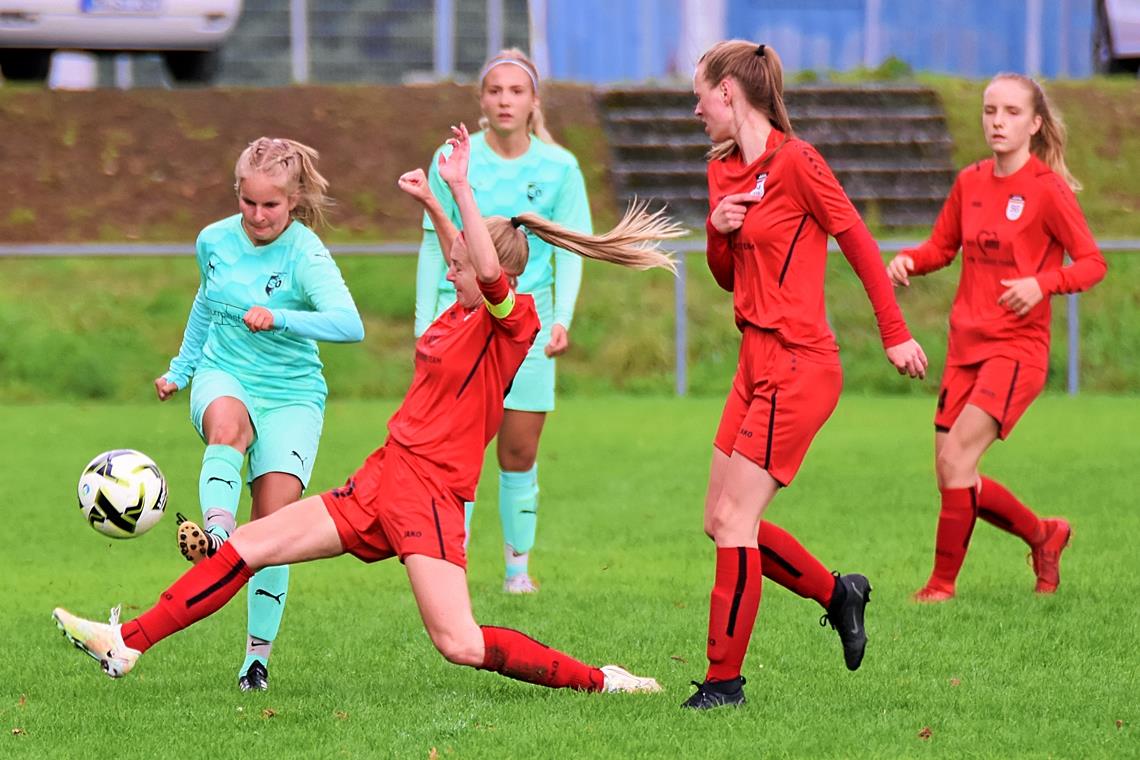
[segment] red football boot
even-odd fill
[[[1072,534],[1071,525],[1063,518],[1048,518],[1043,521],[1045,528],[1045,538],[1031,552],[1032,565],[1036,576],[1035,592],[1042,594],[1053,594],[1060,584],[1059,569],[1061,552],[1069,545]]]
[[[923,588],[914,593],[912,597],[913,601],[917,603],[931,604],[944,602],[954,598],[955,594],[955,590],[954,586],[946,586],[943,583],[932,577]]]

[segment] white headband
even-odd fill
[[[517,66],[526,72],[531,81],[536,95],[538,90],[538,84],[536,75],[532,72],[529,66],[520,60],[509,58],[501,58],[490,61],[483,69],[480,76],[480,82],[482,83],[491,70],[496,67],[503,64],[511,64]]]

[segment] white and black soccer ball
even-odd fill
[[[120,448],[100,454],[85,467],[78,484],[78,502],[84,517],[93,528],[107,536],[115,538],[131,538],[145,533],[158,522],[164,512],[167,499],[167,484],[160,470],[152,459],[138,451]]]

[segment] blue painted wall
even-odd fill
[[[602,83],[689,75],[691,62],[677,60],[682,0],[547,0],[551,74],[556,78]],[[916,69],[984,79],[1001,70],[1026,70],[1026,0],[879,0],[879,44],[872,52],[872,66],[893,55]],[[779,51],[787,69],[848,70],[863,65],[867,49],[868,0],[728,0],[724,38],[739,37],[769,43]],[[1091,73],[1091,43],[1095,0],[1042,0],[1040,73],[1047,77],[1088,77]]]
[[[639,81],[668,75],[682,68],[675,59],[680,30],[680,0],[548,0],[547,20],[550,68],[554,78],[593,82]]]

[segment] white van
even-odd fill
[[[1094,70],[1099,73],[1140,72],[1140,0],[1098,0],[1093,41],[1093,60]]]
[[[173,80],[188,82],[209,82],[217,72],[220,60],[220,47],[235,27],[241,11],[241,0],[0,0],[0,71],[6,80],[43,82],[49,74],[52,53],[58,49],[109,53],[130,52],[161,52]]]

